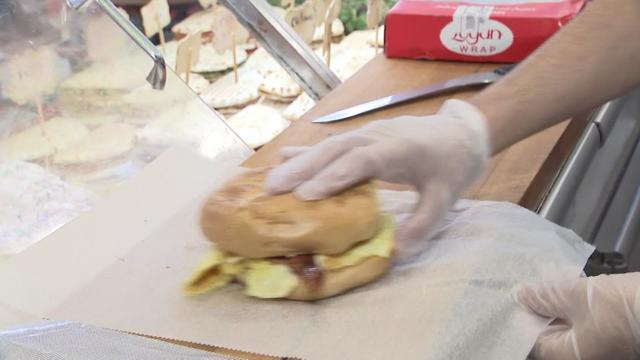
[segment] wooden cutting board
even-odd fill
[[[331,136],[359,127],[373,120],[389,118],[404,115],[426,115],[434,113],[447,98],[466,99],[476,91],[465,91],[414,102],[390,108],[348,120],[329,124],[314,124],[310,121],[318,116],[380,97],[475,73],[495,69],[499,65],[388,59],[380,54],[356,74],[325,97],[303,117],[246,161],[245,166],[256,167],[280,163],[279,148],[289,145],[311,145]],[[521,204],[534,210],[543,199],[570,151],[577,140],[585,123],[584,116],[571,121],[566,121],[520,142],[498,154],[492,160],[485,178],[466,193],[465,197],[485,200],[508,201]],[[398,188],[400,187],[383,183],[383,187]]]

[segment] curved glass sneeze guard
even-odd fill
[[[223,158],[240,162],[251,154],[251,150],[173,72],[169,70],[165,90],[154,90],[145,79],[154,61],[93,3],[78,11],[67,7],[64,0],[2,0],[0,4],[0,256],[17,253],[46,236],[92,206],[98,200],[134,175],[168,148],[175,145],[188,146],[201,155],[211,158]]]

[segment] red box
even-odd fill
[[[400,0],[387,15],[385,29],[385,55],[394,58],[429,59],[452,60],[474,62],[518,62],[526,57],[570,20],[584,7],[587,0],[499,0]]]

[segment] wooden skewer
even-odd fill
[[[324,30],[324,39],[323,44],[324,42],[325,59],[328,67],[329,65],[330,67],[331,59],[331,25],[328,21],[325,21]]]
[[[187,58],[187,62],[186,81],[187,85],[189,85],[190,79],[190,75],[192,60],[192,51],[193,51],[191,46],[188,47]]]
[[[325,55],[327,64],[327,66],[330,66],[331,60],[331,46],[332,28],[331,30],[332,22],[330,16],[336,5],[336,0],[332,0],[330,4],[327,9],[326,13],[324,15],[324,30],[323,47],[323,51],[325,51]]]
[[[161,44],[163,54],[166,54],[166,48],[165,43],[166,45],[165,38],[163,29],[161,26],[160,18],[159,14],[156,14],[156,21],[159,28],[159,36]]]
[[[239,81],[238,71],[238,67],[236,53],[236,44],[235,35],[232,31],[231,35],[232,37],[232,48],[233,62],[234,68],[233,66],[234,72],[234,76],[236,85]]]
[[[376,25],[375,30],[375,52],[376,56],[378,54],[379,46],[379,25]]]
[[[42,101],[38,98],[36,101],[36,105],[38,116],[38,120],[42,135],[47,141],[48,142],[53,146],[48,138],[44,128],[45,119]],[[45,168],[48,170],[50,167],[50,156],[48,155],[46,156],[45,157]]]

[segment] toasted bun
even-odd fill
[[[201,218],[202,229],[207,238],[215,243],[219,249],[244,257],[257,258],[312,254],[333,255],[342,253],[357,243],[372,238],[378,231],[381,224],[375,191],[371,184],[364,184],[323,200],[315,201],[301,201],[291,193],[274,196],[267,196],[264,191],[264,181],[267,169],[246,172],[227,184],[208,199],[203,208]]]
[[[387,258],[375,256],[371,256],[360,263],[352,266],[326,271],[322,282],[319,288],[315,289],[307,283],[303,281],[299,281],[297,286],[293,292],[286,296],[287,299],[307,301],[318,300],[339,295],[354,288],[362,286],[375,280],[384,275],[390,267],[392,262],[391,256]]]

